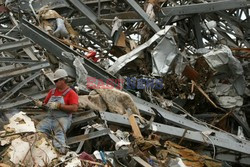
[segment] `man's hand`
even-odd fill
[[[43,102],[39,100],[35,100],[35,105],[38,107],[42,107],[43,106]]]
[[[58,109],[60,108],[61,104],[62,103],[54,102],[49,102],[48,105],[49,109],[53,110]]]

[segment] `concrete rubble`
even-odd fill
[[[152,167],[156,166],[187,167],[219,167],[250,166],[250,96],[250,0],[244,0],[169,0],[149,0],[145,1],[133,0],[45,0],[41,1],[31,0],[0,0],[0,162],[0,166],[65,166],[69,167],[86,166],[141,166]],[[70,77],[70,86],[79,94],[79,111],[73,114],[73,122],[67,133],[67,146],[69,150],[65,155],[59,153],[52,144],[53,136],[37,132],[36,125],[47,114],[45,110],[34,105],[34,99],[43,100],[50,89],[54,87],[53,72],[58,68],[64,68]]]

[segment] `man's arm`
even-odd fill
[[[68,97],[69,99],[68,104],[60,104],[59,109],[60,109],[67,112],[77,112],[78,108],[78,98],[79,98],[77,94],[72,90],[69,92],[69,97]]]
[[[52,88],[47,95],[43,102],[43,105],[46,105],[48,102],[52,94]]]
[[[60,104],[59,109],[67,112],[76,112],[78,109],[78,105],[76,104],[67,105],[65,104]]]

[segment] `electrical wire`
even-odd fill
[[[213,147],[213,159],[215,159],[216,150],[215,145],[211,138],[207,135],[202,132],[201,133],[201,134],[208,138],[210,141]]]

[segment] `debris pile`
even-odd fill
[[[103,0],[55,0],[51,1],[15,0],[0,1],[0,55],[0,156],[0,165],[19,166],[181,166],[250,166],[250,119],[249,114],[250,90],[250,48],[250,0],[222,0],[218,1],[204,0],[171,0],[151,1],[127,0],[123,1]],[[43,108],[34,105],[34,101],[44,99],[51,88],[55,87],[53,72],[59,68],[66,70],[69,77],[69,85],[79,94],[79,111],[73,114],[73,122],[67,133],[67,145],[69,150],[66,155],[59,154],[52,144],[53,136],[37,132],[36,127],[38,121],[45,117],[47,111]]]

